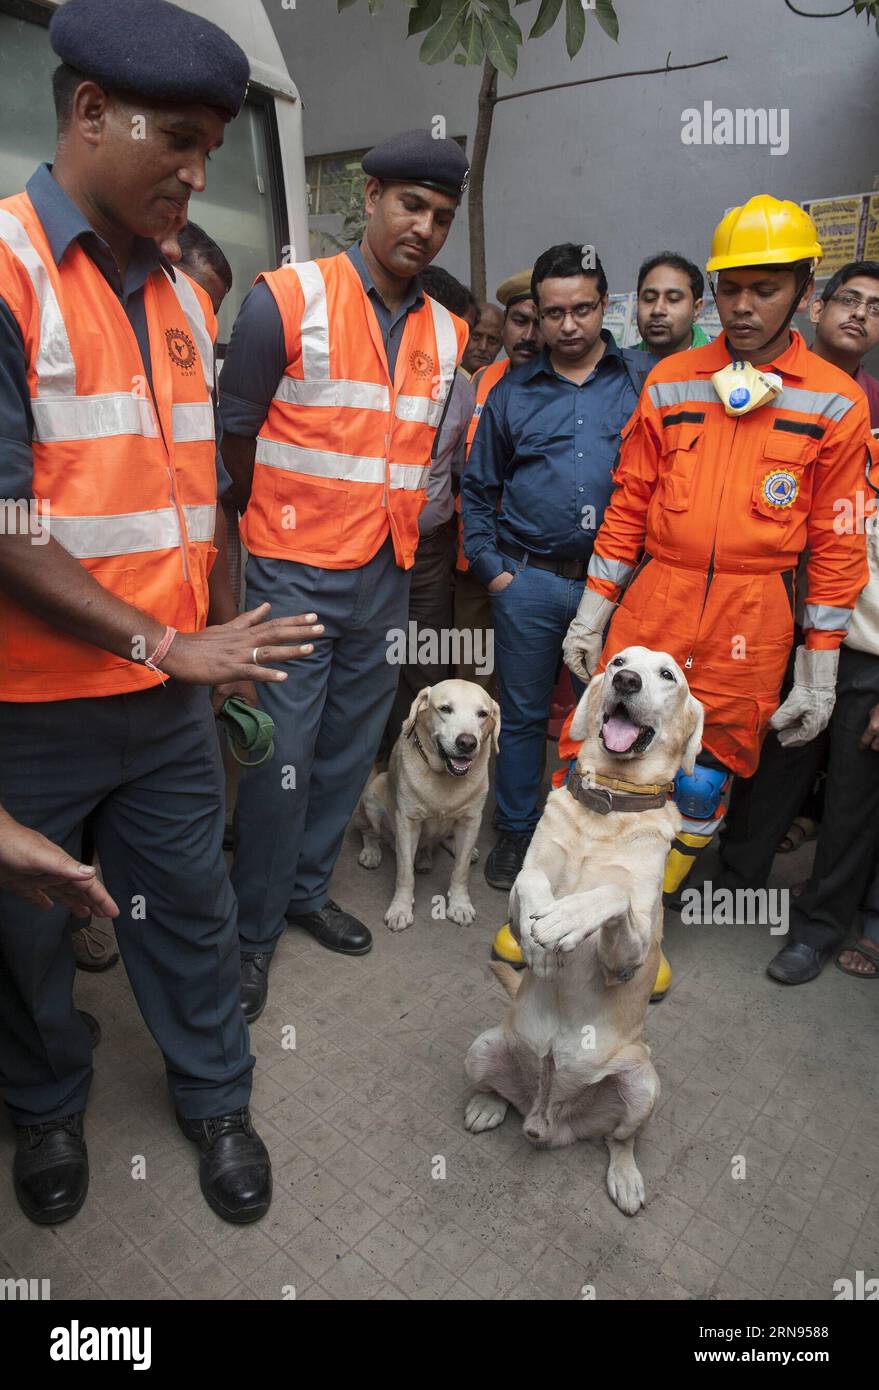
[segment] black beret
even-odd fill
[[[460,198],[466,189],[469,176],[469,164],[460,146],[450,138],[436,139],[429,131],[417,130],[391,137],[372,148],[362,159],[362,168],[366,174],[385,180],[410,182],[433,188]]]
[[[249,78],[249,63],[243,50],[217,25],[164,0],[131,0],[122,7],[117,0],[68,0],[54,13],[49,30],[51,46],[62,61],[107,88],[116,88],[159,102],[206,105],[218,108],[230,119],[237,115],[243,104]]]

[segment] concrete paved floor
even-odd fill
[[[50,1278],[53,1298],[211,1299],[374,1299],[615,1299],[832,1299],[835,1278],[879,1275],[879,1070],[876,1065],[878,986],[848,978],[830,965],[816,983],[792,990],[776,986],[763,971],[779,940],[760,927],[689,926],[669,915],[665,943],[675,971],[672,992],[649,1012],[647,1034],[664,1089],[660,1105],[637,1147],[649,1203],[635,1219],[620,1214],[605,1193],[605,1146],[591,1143],[547,1154],[533,1151],[512,1111],[498,1131],[472,1138],[462,1127],[463,1055],[476,1033],[500,1019],[505,997],[486,967],[488,945],[505,909],[505,897],[485,886],[480,862],[471,875],[478,920],[470,929],[431,919],[431,898],[445,889],[452,860],[439,852],[432,874],[417,881],[416,923],[395,937],[381,923],[393,880],[393,855],[373,874],[358,868],[356,836],[348,833],[332,895],[365,919],[376,935],[373,953],[355,961],[329,953],[303,934],[288,930],[273,965],[269,1008],[251,1032],[256,1061],[253,1112],[274,1161],[275,1199],[269,1216],[255,1227],[233,1229],[211,1214],[199,1193],[195,1152],[175,1127],[159,1055],[137,1012],[122,964],[103,976],[77,975],[77,1003],[98,1015],[104,1030],[86,1124],[92,1172],[88,1202],[76,1219],[52,1230],[33,1227],[18,1210],[11,1187],[12,1128],[0,1120],[0,1277]],[[811,849],[777,862],[787,883],[804,877]],[[483,860],[494,838],[487,813],[480,842]],[[134,1156],[145,1159],[145,1179],[132,1178]]]

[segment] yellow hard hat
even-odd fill
[[[781,201],[765,193],[752,198],[742,206],[734,208],[727,213],[716,228],[712,241],[711,254],[706,268],[709,273],[726,269],[778,264],[788,264],[808,260],[816,263],[824,256],[813,219],[800,207],[791,201]]]

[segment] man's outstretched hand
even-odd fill
[[[94,866],[81,864],[40,833],[21,825],[0,808],[0,888],[11,892],[44,909],[50,909],[54,901],[64,903],[78,918],[88,918],[93,914],[103,917],[118,917],[119,910],[115,902],[98,879]]]
[[[284,618],[266,620],[271,605],[264,603],[254,610],[240,615],[228,623],[210,626],[196,633],[177,633],[160,667],[169,675],[184,682],[218,687],[241,681],[263,683],[287,680],[287,673],[273,669],[273,663],[285,663],[310,655],[314,648],[311,640],[325,631],[314,613]],[[256,651],[257,661],[252,660]]]

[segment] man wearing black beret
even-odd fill
[[[53,17],[49,37],[62,63],[53,78],[59,137],[53,166],[41,165],[23,191],[0,204],[0,494],[15,501],[15,521],[0,537],[0,800],[14,818],[78,857],[84,817],[95,812],[97,853],[108,890],[118,903],[117,941],[144,1018],[163,1055],[177,1120],[201,1153],[201,1189],[216,1214],[236,1224],[257,1220],[271,1199],[271,1162],[248,1117],[253,1059],[241,1010],[235,903],[222,855],[223,782],[208,686],[255,696],[253,682],[285,679],[259,660],[291,661],[314,628],[296,620],[266,621],[267,610],[238,618],[228,581],[218,494],[224,487],[213,400],[215,317],[207,294],[160,253],[186,220],[189,197],[205,187],[205,162],[244,102],[249,70],[245,53],[217,27],[162,0],[69,0]],[[74,962],[65,906],[0,894],[0,1086],[18,1133],[14,1170],[16,1196],[30,1220],[52,1225],[74,1216],[86,1198],[89,1168],[82,1127],[99,1027],[72,1006]]]
[[[329,898],[329,883],[347,826],[369,773],[393,701],[399,670],[388,650],[392,631],[407,628],[409,584],[435,435],[469,332],[467,324],[423,292],[418,274],[442,249],[467,182],[467,160],[457,143],[416,131],[384,141],[364,156],[366,231],[361,244],[336,257],[286,266],[259,276],[237,319],[223,369],[224,462],[232,476],[247,551],[247,606],[269,596],[278,613],[318,610],[326,635],[285,687],[263,688],[259,701],[275,721],[276,763],[253,770],[240,786],[236,816],[238,843],[232,881],[238,898],[242,959],[242,1005],[251,1021],[266,1007],[268,965],[286,921],[307,931],[328,949],[351,955],[368,953],[373,941],[365,924]],[[412,922],[411,902],[393,903],[385,920],[396,931]]]

